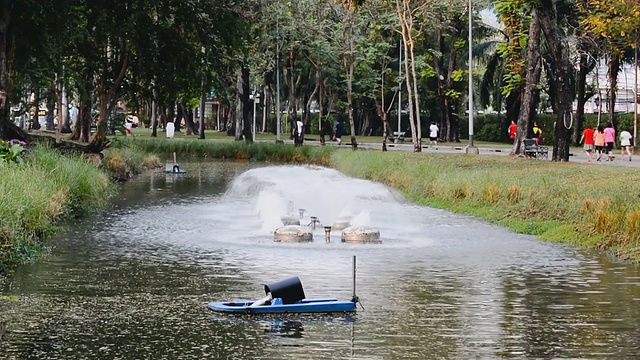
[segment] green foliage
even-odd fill
[[[323,165],[328,165],[331,153],[337,149],[333,147],[304,146],[300,147],[285,146],[281,144],[263,143],[248,144],[244,142],[216,142],[193,140],[172,139],[168,140],[148,139],[129,139],[118,144],[118,147],[127,147],[154,154],[164,154],[169,155],[176,151],[181,157],[190,156],[200,158],[208,158],[228,160],[240,160],[297,163],[311,163]]]
[[[0,139],[0,162],[9,162],[18,163],[22,160],[21,156],[25,150],[26,145],[27,144],[19,140],[15,140],[5,141]]]

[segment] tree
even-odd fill
[[[343,40],[342,53],[343,65],[345,70],[347,90],[347,110],[350,124],[351,142],[351,146],[355,149],[357,148],[355,125],[353,114],[353,96],[352,92],[353,88],[354,60],[355,56],[354,49],[354,19],[356,10],[363,2],[363,0],[342,0],[346,10],[343,21],[343,29],[342,42]]]
[[[411,129],[413,146],[415,152],[421,152],[422,148],[421,137],[422,137],[421,128],[420,96],[418,89],[418,74],[416,70],[416,56],[415,49],[417,40],[422,34],[426,22],[425,17],[425,10],[432,1],[399,0],[395,0],[397,14],[400,21],[400,32],[403,42],[404,62],[405,78],[407,89],[409,108],[409,121]]]
[[[548,43],[553,61],[552,65],[554,81],[556,85],[555,98],[555,102],[557,109],[555,127],[555,134],[552,161],[569,161],[570,129],[567,123],[567,117],[571,116],[573,98],[575,89],[572,76],[573,70],[569,55],[569,46],[567,37],[559,23],[563,18],[562,14],[558,11],[558,3],[548,0],[546,1],[541,1],[539,7],[535,10],[540,12],[540,26]]]
[[[617,87],[617,78],[620,66],[620,58],[628,47],[636,49],[638,37],[638,30],[640,26],[640,3],[636,0],[584,0],[578,2],[578,7],[585,16],[580,22],[584,30],[584,35],[590,36],[595,41],[604,40],[604,47],[609,53],[609,69],[608,73],[609,81],[609,109],[608,114],[610,122],[615,125],[615,113],[614,109]]]

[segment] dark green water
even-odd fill
[[[20,267],[0,305],[0,358],[15,359],[548,359],[557,358],[604,359],[640,359],[640,274],[637,266],[614,262],[598,254],[519,235],[480,221],[406,203],[397,194],[380,185],[343,176],[333,170],[299,167],[261,167],[246,165],[213,163],[182,165],[190,172],[185,176],[156,173],[143,176],[123,186],[111,209],[94,217],[68,224],[67,230],[52,240],[52,255],[34,265]],[[358,293],[366,309],[353,316],[301,316],[247,318],[212,314],[206,307],[208,301],[261,298],[262,283],[296,275],[302,279],[307,297],[351,298],[351,256],[358,258]],[[291,211],[292,204],[327,223],[349,214],[353,222],[379,227],[383,244],[352,245],[339,243],[336,231],[327,245],[321,232],[315,232],[316,242],[305,244],[274,243],[271,238],[281,216]]]

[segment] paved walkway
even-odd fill
[[[624,161],[621,160],[620,149],[614,150],[615,159],[611,162],[604,160],[607,158],[604,154],[600,162],[595,162],[595,152],[591,163],[595,166],[610,166],[614,165],[638,168],[640,168],[640,155],[633,156],[632,161],[628,161],[626,155]],[[428,145],[428,139],[427,144],[423,143],[423,153],[454,153],[465,154],[464,148],[468,144],[462,143],[453,145],[448,143],[441,145],[436,148]],[[478,146],[480,155],[494,155],[505,156],[509,155],[511,148],[506,146],[504,147],[493,147],[480,145]],[[588,163],[587,155],[580,149],[572,147],[569,162],[579,162]],[[402,144],[387,144],[389,151],[413,151],[413,146],[411,142],[406,142]],[[382,143],[359,143],[357,147],[369,149],[381,149]],[[306,145],[319,145],[319,141],[310,140],[305,142]],[[338,146],[336,141],[327,141],[327,146]],[[549,158],[551,158],[553,148],[549,145]],[[343,143],[340,147],[349,147],[350,145]],[[287,142],[293,144],[292,140]]]

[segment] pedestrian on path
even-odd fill
[[[613,151],[615,140],[615,130],[611,122],[610,121],[604,131],[606,145],[606,149],[608,157],[607,161],[612,161],[614,160],[614,156]]]
[[[516,135],[517,129],[517,124],[514,122],[516,121],[511,121],[511,123],[508,129],[508,135],[510,140],[514,140]]]
[[[343,129],[343,125],[338,119],[335,123],[334,130],[335,134],[335,138],[338,143],[338,145],[341,145],[341,138]]]
[[[586,154],[587,154],[588,162],[591,162],[592,158],[592,154],[594,150],[595,146],[594,145],[594,129],[589,126],[587,126],[585,130],[583,132],[580,142],[583,143],[583,147]]]
[[[631,161],[631,142],[632,136],[628,129],[624,129],[619,135],[621,148],[621,158],[624,162],[625,156],[625,151],[628,155],[628,160]]]
[[[602,153],[604,152],[606,143],[605,140],[604,130],[602,125],[599,125],[596,130],[594,134],[594,142],[597,155],[598,153],[596,161],[601,161]]]
[[[535,142],[539,145],[542,139],[542,131],[537,122],[534,122],[534,125],[532,130],[533,134],[533,139],[537,141]]]
[[[430,145],[434,145],[435,146],[435,150],[438,150],[438,145],[437,141],[438,137],[438,133],[439,129],[435,122],[432,122],[429,129],[430,129]]]

